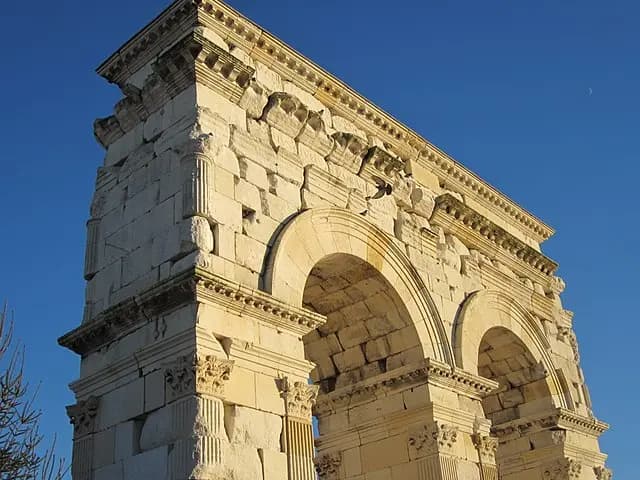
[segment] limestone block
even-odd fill
[[[411,205],[410,210],[414,213],[428,219],[431,218],[435,205],[435,194],[428,189],[414,186],[411,192],[410,197]]]
[[[116,428],[113,427],[106,430],[99,432],[94,435],[93,462],[92,461],[93,468],[100,468],[106,465],[114,464],[115,440],[115,434]]]
[[[103,430],[124,421],[132,419],[140,415],[144,412],[144,378],[139,378],[134,381],[116,389],[104,395],[101,399],[97,418],[99,430]]]
[[[367,150],[367,143],[364,138],[353,134],[339,131],[332,135],[334,142],[334,147],[330,154],[326,156],[327,161],[343,167],[353,174],[358,174],[361,168],[365,154]]]
[[[268,190],[269,184],[267,177],[267,169],[260,165],[246,158],[240,158],[239,163],[240,177],[261,190]],[[274,172],[276,169],[274,159],[273,169],[269,172]]]
[[[144,396],[145,400],[144,411],[149,412],[155,410],[164,406],[165,402],[165,385],[164,370],[157,370],[145,375],[145,394]]]
[[[321,156],[326,157],[333,149],[334,143],[334,139],[327,134],[325,124],[321,113],[310,111],[307,120],[302,129],[296,138],[297,142],[305,145]]]
[[[154,268],[175,257],[181,250],[181,228],[171,228],[153,237],[151,249],[151,266]]]
[[[282,432],[282,419],[280,416],[245,407],[234,405],[225,407],[225,426],[230,442],[260,449],[279,452],[280,450],[280,439]]]
[[[368,331],[363,322],[358,322],[342,329],[338,333],[338,337],[342,346],[346,349],[360,344],[365,343],[369,335]]]
[[[220,167],[234,175],[236,177],[240,177],[240,171],[239,166],[238,159],[234,152],[230,148],[226,146],[221,146],[215,153],[212,157],[215,165]]]
[[[141,123],[110,144],[107,150],[104,162],[104,167],[110,167],[116,165],[124,159],[144,142],[144,125]]]
[[[298,207],[266,191],[261,191],[262,213],[279,222],[284,220],[298,211]]]
[[[332,119],[333,123],[332,125],[333,129],[339,132],[345,132],[359,137],[363,139],[367,139],[367,134],[350,121],[341,116],[333,115]]]
[[[207,108],[226,120],[228,124],[233,125],[239,129],[246,131],[247,125],[246,111],[239,106],[233,103],[208,87],[198,82],[196,86],[197,104],[201,107]]]
[[[278,175],[291,182],[299,186],[302,185],[304,178],[304,170],[295,153],[290,152],[286,150],[281,149],[278,153],[277,157],[276,172]]]
[[[247,114],[250,118],[257,119],[261,117],[269,99],[266,88],[256,81],[251,81],[249,85],[245,90],[238,104],[242,109],[246,110]]]
[[[247,208],[255,212],[261,210],[261,199],[259,189],[253,184],[241,178],[235,179],[235,200],[242,204],[243,208]]]
[[[147,416],[141,428],[139,443],[139,447],[141,451],[145,451],[152,450],[163,445],[167,445],[179,436],[182,432],[174,431],[172,417],[172,407],[168,406],[151,413]]]
[[[258,241],[240,233],[236,233],[235,236],[236,245],[235,249],[236,253],[236,259],[238,263],[255,272],[261,272],[267,249],[266,245]]]
[[[263,471],[263,480],[281,480],[287,478],[288,474],[287,459],[286,454],[278,451],[259,449],[258,452],[262,463]]]
[[[265,375],[256,373],[255,376],[256,403],[256,407],[260,410],[282,416],[285,414],[284,402],[282,398],[275,378]]]
[[[199,250],[211,253],[214,249],[214,238],[212,230],[208,220],[202,217],[191,217],[184,220],[180,225],[180,253],[187,254]]]
[[[327,170],[327,164],[324,156],[320,154],[304,144],[299,142],[297,146],[298,148],[298,158],[302,166],[313,165],[323,170]]]
[[[259,208],[253,215],[245,215],[243,219],[243,233],[250,237],[255,239],[265,244],[269,244],[272,237],[276,231],[279,225],[276,221],[261,213]]]
[[[235,178],[234,174],[219,166],[214,166],[214,187],[217,192],[230,198],[234,198],[235,194]]]
[[[128,223],[138,218],[151,211],[157,203],[159,196],[159,183],[156,182],[151,185],[134,196],[127,198],[123,218],[123,224]]]
[[[228,473],[218,478],[227,478],[235,480],[254,480],[263,478],[263,469],[258,450],[243,445],[233,444],[229,444],[225,450],[225,462]]]
[[[393,436],[361,446],[361,453],[363,472],[374,472],[384,468],[399,464],[405,463],[409,462],[408,449],[406,434]]]
[[[297,154],[297,146],[295,140],[291,137],[285,133],[281,132],[277,127],[271,127],[270,130],[270,140],[272,145],[276,152],[278,152],[283,149],[293,154]]]
[[[163,446],[152,450],[138,454],[123,461],[124,469],[124,480],[151,479],[161,479],[166,478],[167,472],[168,446]]]
[[[283,85],[282,80],[279,74],[275,72],[261,62],[255,62],[256,73],[255,73],[257,81],[262,84],[268,89],[273,92],[283,91]]]
[[[397,354],[391,356],[387,358],[387,369],[391,370],[407,365],[421,361],[424,357],[421,347],[413,347],[413,348],[405,350]]]
[[[366,364],[366,360],[361,347],[358,345],[337,354],[332,357],[335,364],[339,371],[343,372],[356,369]]]
[[[308,117],[308,108],[296,97],[290,94],[283,92],[276,92],[270,96],[269,101],[264,111],[263,118],[270,125],[277,128],[288,135],[293,138],[297,137]]]
[[[99,468],[95,470],[93,476],[93,480],[124,480],[124,471],[123,464],[120,462],[115,464],[109,465]],[[74,479],[79,477],[74,477]]]
[[[305,168],[305,178],[303,195],[306,193],[305,190],[313,194],[311,197],[304,195],[307,202],[306,209],[310,206],[308,202],[315,203],[314,200],[317,199],[321,202],[326,202],[327,204],[344,208],[348,202],[350,193],[350,189],[340,180],[325,170],[314,165],[310,165]]]
[[[242,204],[231,198],[225,196],[216,192],[210,192],[211,206],[210,205],[211,217],[215,223],[225,226],[239,232],[242,230]]]
[[[122,272],[122,285],[126,285],[141,277],[151,270],[151,259],[152,243],[148,242],[130,253],[123,259]]]
[[[385,358],[390,354],[390,349],[388,340],[384,337],[369,341],[365,344],[365,354],[367,361],[371,362]]]
[[[142,424],[136,421],[129,421],[117,425],[115,428],[115,459],[117,462],[128,458],[139,453],[139,437]]]
[[[278,196],[297,208],[299,208],[301,204],[301,199],[300,186],[290,182],[276,174],[269,174],[268,178],[270,185],[269,191],[273,194]]]
[[[224,395],[225,400],[231,403],[243,406],[254,407],[256,406],[256,386],[255,373],[240,367],[235,367],[233,373],[225,386]],[[261,391],[259,395],[263,395]]]

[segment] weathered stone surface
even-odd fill
[[[141,478],[263,480],[340,480],[469,479],[612,478],[597,443],[607,426],[594,418],[570,314],[561,305],[564,282],[554,274],[557,264],[542,254],[540,244],[553,233],[551,229],[466,169],[270,35],[220,3],[177,1],[100,68],[100,74],[123,88],[113,116],[95,122],[95,136],[106,149],[104,166],[99,169],[87,228],[85,313],[82,325],[59,340],[82,357],[80,379],[71,385],[78,401],[67,410],[74,426],[73,479],[132,480]],[[317,417],[319,436],[313,440],[312,414]]]

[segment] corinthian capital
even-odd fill
[[[295,417],[306,420],[310,420],[314,403],[315,404],[319,389],[317,385],[310,385],[303,382],[292,382],[286,377],[280,381],[281,396],[285,400],[286,412],[288,416]]]
[[[228,380],[233,368],[233,361],[225,360],[209,355],[203,356],[193,354],[180,357],[171,365],[166,369],[165,376],[168,389],[169,400],[173,400],[182,396],[190,394],[201,393],[213,395],[218,395],[222,393],[224,387],[224,383]]]

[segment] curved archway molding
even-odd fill
[[[497,327],[501,327],[511,332],[519,338],[537,362],[542,364],[548,374],[547,381],[554,405],[566,409],[571,408],[567,399],[566,387],[549,353],[551,348],[549,341],[534,317],[521,305],[515,300],[503,293],[492,290],[481,290],[470,295],[462,306],[456,318],[453,331],[453,349],[456,366],[472,374],[478,375],[478,357],[482,340],[488,331]]]
[[[370,264],[393,286],[406,307],[415,327],[425,356],[452,365],[453,357],[449,340],[435,305],[428,292],[425,284],[403,251],[393,239],[359,215],[344,209],[334,208],[321,208],[308,210],[293,218],[274,241],[263,273],[264,289],[275,297],[291,305],[302,306],[304,288],[310,273],[314,266],[325,257],[336,254],[352,255]]]

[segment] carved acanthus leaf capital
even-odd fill
[[[477,434],[472,435],[472,440],[479,454],[482,461],[486,462],[495,463],[495,455],[497,450],[498,444],[498,439],[494,437]]]
[[[292,382],[286,377],[280,380],[281,395],[285,402],[286,412],[288,416],[310,421],[311,417],[313,405],[315,404],[319,389],[318,385],[310,385],[303,382]]]
[[[339,452],[335,452],[320,456],[314,460],[316,471],[320,480],[338,480],[340,477],[340,469],[342,462],[342,454]]]
[[[594,468],[594,472],[597,480],[610,480],[613,478],[613,474],[612,470],[604,466],[597,466],[595,467]]]
[[[434,422],[429,424],[425,424],[419,427],[409,434],[408,445],[413,448],[418,456],[424,456],[439,453],[450,453],[458,439],[458,427],[437,422]]]
[[[88,399],[66,407],[67,414],[70,418],[70,422],[74,427],[74,438],[78,438],[91,433],[95,432],[95,422],[98,410],[99,399],[93,396],[88,398]]]
[[[224,384],[229,378],[233,367],[233,361],[220,359],[212,355],[201,356],[194,354],[180,357],[176,361],[166,369],[165,375],[169,400],[173,400],[182,396],[190,394],[201,393],[213,395],[218,395],[223,392]]]
[[[576,460],[567,458],[563,458],[557,460],[543,469],[543,480],[574,480],[580,478],[582,470],[582,464]]]

